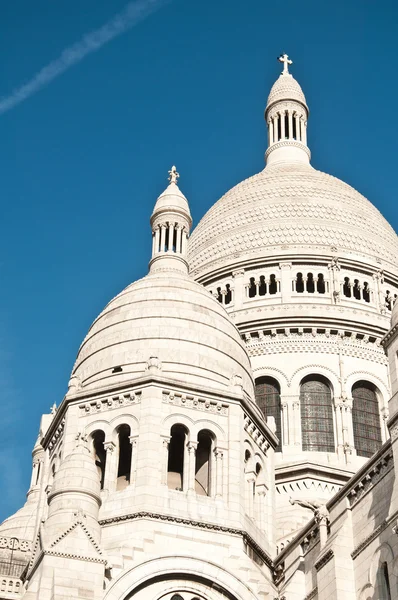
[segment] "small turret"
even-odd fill
[[[178,187],[177,182],[179,175],[174,165],[169,172],[169,184],[165,191],[158,197],[150,221],[152,229],[153,242],[152,249],[152,257],[150,263],[150,272],[171,269],[188,273],[188,265],[186,259],[187,241],[192,223],[192,219],[187,200]]]
[[[95,539],[99,540],[100,528],[98,521],[98,514],[101,503],[100,494],[100,481],[93,457],[88,449],[86,436],[80,433],[76,439],[76,445],[73,451],[62,462],[54,477],[53,485],[48,497],[49,509],[48,518],[45,525],[46,535],[51,538],[64,532],[72,523],[77,512],[85,515],[88,528]]]
[[[269,95],[265,112],[265,118],[268,129],[268,148],[265,155],[267,164],[278,162],[303,162],[308,164],[311,156],[307,143],[307,121],[309,112],[304,94],[299,84],[288,71],[288,66],[293,64],[286,53],[277,58],[284,66],[283,71],[273,86]]]

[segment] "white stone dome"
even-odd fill
[[[305,96],[300,85],[289,72],[284,74],[281,74],[272,87],[269,94],[267,102],[267,108],[268,108],[275,103],[282,100],[286,101],[287,100],[297,101],[303,104],[307,107]]]
[[[159,375],[194,386],[211,387],[225,391],[231,384],[231,379],[235,376],[242,380],[243,389],[254,398],[254,390],[249,358],[238,331],[225,310],[209,292],[185,273],[167,269],[157,271],[130,285],[109,303],[92,325],[79,350],[71,379],[78,380],[83,389],[95,389],[105,385],[122,383],[141,377],[160,362]]]
[[[381,263],[384,268],[397,269],[398,259],[398,239],[393,229],[377,209],[362,195],[343,181],[319,171],[307,164],[296,162],[281,162],[269,165],[261,172],[243,181],[230,190],[207,212],[191,235],[188,251],[188,260],[191,271],[195,278],[219,268],[236,267],[246,261],[273,255],[299,254],[348,256],[372,264]]]

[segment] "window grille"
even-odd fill
[[[256,380],[255,393],[256,402],[263,414],[265,418],[272,416],[275,420],[276,428],[276,434],[279,440],[276,450],[277,452],[281,452],[281,408],[280,387],[278,382],[274,379],[270,377],[262,377]]]
[[[378,401],[374,386],[370,383],[365,381],[360,381],[354,385],[352,390],[353,404],[352,416],[354,436],[354,445],[359,456],[370,457],[379,449],[382,443]]]
[[[311,376],[303,380],[300,390],[301,422],[302,434],[302,450],[307,451],[334,452],[335,450],[331,389],[327,382],[322,377]]]

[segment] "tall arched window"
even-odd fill
[[[212,437],[208,431],[202,430],[198,435],[198,445],[196,449],[195,462],[195,490],[198,495],[205,495],[209,496],[211,492],[211,459]]]
[[[124,423],[118,429],[118,435],[119,455],[118,462],[117,485],[117,490],[121,490],[128,486],[130,482],[131,461],[132,455],[132,447],[130,441],[130,427]]]
[[[311,375],[302,380],[300,388],[301,421],[302,435],[302,449],[305,451],[335,452],[332,400],[331,389],[329,382],[321,376]]]
[[[106,458],[106,452],[104,446],[105,437],[105,433],[101,430],[97,430],[92,434],[93,448],[95,458],[95,462],[100,479],[101,489],[103,489],[104,485],[105,472]]]
[[[370,457],[379,449],[382,443],[378,400],[375,386],[369,382],[365,381],[359,381],[353,386],[352,390],[353,404],[352,415],[354,438],[354,445],[359,456]]]
[[[280,387],[278,381],[271,377],[262,377],[255,380],[255,394],[256,402],[263,414],[265,419],[270,416],[274,417],[276,426],[276,434],[279,440],[276,450],[280,452],[282,448],[281,431],[281,408]]]
[[[169,446],[168,465],[167,484],[170,489],[181,491],[183,490],[184,472],[184,464],[185,450],[187,435],[187,430],[183,425],[177,424],[171,428],[171,436]]]

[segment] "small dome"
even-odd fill
[[[110,302],[92,325],[79,350],[72,376],[79,378],[82,388],[93,389],[109,384],[118,384],[142,377],[154,363],[164,376],[196,386],[212,387],[224,391],[230,386],[232,378],[237,375],[242,378],[243,388],[250,396],[255,397],[249,359],[238,331],[225,310],[212,295],[185,273],[166,269],[157,271],[130,285]]]
[[[153,210],[152,217],[157,214],[163,212],[169,212],[173,211],[181,213],[191,218],[188,202],[176,183],[172,182],[158,198]]]
[[[32,542],[34,537],[38,506],[37,501],[33,501],[29,497],[25,505],[14,514],[3,521],[0,526],[0,537],[15,537],[21,540],[27,540]]]
[[[51,491],[49,495],[49,502],[54,496],[64,492],[76,491],[79,492],[86,492],[94,497],[100,498],[100,481],[96,465],[92,456],[87,448],[83,444],[78,443],[74,450],[62,461],[58,470],[55,474]]]
[[[284,100],[288,100],[297,101],[304,105],[307,109],[306,99],[300,85],[293,77],[290,73],[282,73],[272,87],[267,102],[267,109],[276,102]]]

